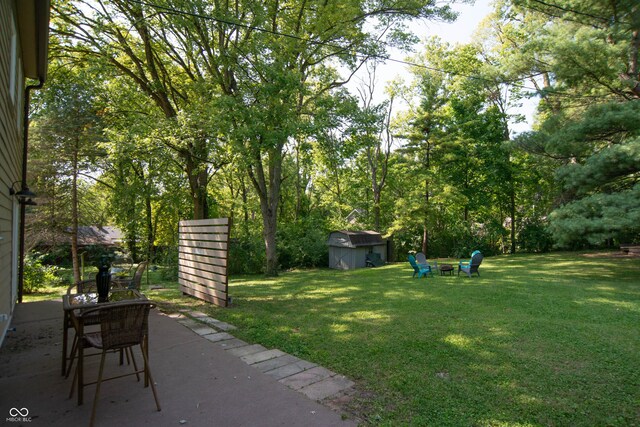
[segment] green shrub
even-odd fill
[[[519,233],[518,238],[521,250],[527,252],[548,252],[552,249],[554,242],[552,235],[547,229],[546,225],[540,221],[536,220],[526,220],[523,225],[522,229]]]
[[[286,270],[294,268],[317,267],[328,267],[328,251],[327,240],[329,232],[322,220],[314,217],[309,217],[299,221],[280,226],[277,235],[278,262],[281,269]],[[260,230],[252,230],[248,231],[236,230],[240,232],[230,240],[228,266],[229,274],[254,274],[263,272],[266,263],[265,254],[265,244]]]
[[[177,247],[170,247],[166,247],[158,248],[157,251],[156,256],[158,263],[164,267],[161,271],[160,275],[162,279],[167,280],[177,281],[178,277],[178,262],[179,252]]]
[[[328,267],[328,250],[327,241],[329,232],[317,218],[310,217],[294,223],[290,223],[287,227],[281,227],[278,233],[278,258],[281,268],[287,270],[287,269],[305,267]]]
[[[471,230],[462,222],[449,224],[446,228],[437,230],[430,230],[427,254],[428,258],[468,258],[474,250],[479,250],[486,256],[494,255],[500,252],[499,246],[495,243],[499,240],[500,229],[496,227],[478,226]],[[423,231],[421,227],[417,227],[394,233],[393,240],[397,261],[406,261],[406,255],[412,251],[418,252],[422,250],[422,239]]]
[[[57,266],[44,265],[41,260],[41,255],[37,254],[31,254],[26,256],[24,262],[23,291],[27,294],[33,293],[45,287],[51,287],[63,285],[63,279],[56,274],[59,270]]]
[[[40,247],[36,248],[40,253],[39,258],[41,263],[47,265],[54,265],[61,267],[71,268],[72,264],[71,253],[71,244],[61,244],[56,246],[46,247]]]
[[[231,239],[229,249],[228,270],[229,274],[253,274],[263,272],[265,264],[265,250],[264,241],[259,233],[250,233]]]

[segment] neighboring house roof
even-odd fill
[[[124,238],[123,234],[119,228],[108,226],[82,226],[78,228],[78,244],[82,246],[94,245],[113,246],[121,244]]]
[[[355,208],[357,209],[352,210],[349,214],[345,219],[348,224],[352,225],[357,223],[359,218],[363,213],[364,211],[361,209]]]
[[[329,237],[328,244],[330,246],[351,247],[370,246],[381,245],[385,243],[380,233],[373,231],[357,231],[339,230],[331,233]]]

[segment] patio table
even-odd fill
[[[147,300],[146,296],[137,290],[134,289],[128,290],[111,290],[107,301],[103,302],[98,302],[98,294],[94,292],[74,294],[68,294],[63,296],[63,312],[64,310],[63,322],[62,375],[66,374],[68,330],[71,327],[75,327],[77,337],[82,337],[84,333],[84,326],[82,317],[78,315],[81,311],[102,306],[126,301]],[[78,393],[78,405],[83,404],[83,340],[78,338],[78,371],[77,375]]]

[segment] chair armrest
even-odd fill
[[[133,283],[133,278],[124,277],[122,278],[112,278],[111,281],[112,288],[117,288],[128,289]]]
[[[69,286],[67,290],[67,294],[79,293],[83,293],[87,291],[86,290],[87,285],[90,285],[90,287],[96,287],[96,283],[95,279],[86,279],[88,280],[83,280],[75,283]]]

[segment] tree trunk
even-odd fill
[[[380,232],[381,212],[380,203],[381,195],[379,189],[374,189],[374,196],[373,194],[374,202],[373,210],[374,212],[374,230],[378,232]]]
[[[516,202],[515,187],[512,179],[510,189],[510,193],[511,227],[511,254],[516,254]]]
[[[371,182],[371,187],[373,199],[374,230],[379,232],[380,222],[380,209],[379,205],[380,195],[380,190],[378,185],[377,174],[377,156],[372,153],[373,150],[370,146],[367,151],[367,156],[370,170]]]
[[[640,73],[639,66],[640,34],[640,30],[633,30],[631,39],[628,69],[629,70],[625,80],[629,80],[629,84],[632,88],[631,90],[636,98],[640,98]]]
[[[72,224],[71,235],[71,250],[74,281],[76,283],[82,281],[78,256],[78,229],[79,225],[78,214],[78,192],[77,188],[78,170],[78,146],[79,142],[76,138],[74,149],[72,156],[72,177],[71,202],[72,216],[71,220]]]
[[[259,196],[262,216],[263,220],[263,234],[266,252],[266,259],[265,274],[269,276],[276,276],[278,273],[278,263],[276,243],[278,205],[280,198],[282,167],[282,150],[285,144],[282,143],[268,150],[267,154],[268,170],[268,177],[265,173],[261,152],[256,150],[253,154],[255,162],[248,169],[248,173]]]
[[[516,253],[516,186],[514,174],[514,168],[511,154],[506,152],[506,163],[508,168],[509,194],[510,200],[511,230],[511,245],[510,250],[512,255]],[[503,137],[505,141],[510,141],[509,123],[505,120],[503,123]],[[503,111],[504,117],[507,117],[506,111]]]
[[[244,218],[243,228],[247,236],[249,233],[249,215],[247,203],[247,191],[244,178],[242,176],[241,183],[242,206],[243,212],[243,220]]]
[[[428,229],[426,223],[423,227],[423,231],[422,248],[421,248],[423,253],[427,256],[428,246]]]
[[[424,207],[423,228],[422,251],[428,257],[428,241],[429,237],[428,228],[429,200],[430,181],[427,176],[424,182]],[[425,170],[429,173],[430,171],[430,158],[431,146],[429,137],[427,136],[425,140],[425,151],[424,161],[423,161]],[[428,134],[428,128],[424,131],[426,136]]]
[[[427,222],[428,220],[429,196],[429,180],[425,178],[425,191],[424,198],[425,196],[423,231],[422,248],[422,252],[428,257],[428,236],[429,238]],[[429,150],[427,150],[426,163],[427,171],[430,167],[429,156]]]
[[[149,261],[153,260],[155,257],[155,250],[154,239],[153,224],[152,209],[151,198],[148,192],[145,196],[146,224],[147,222],[147,256],[146,260]]]
[[[296,145],[296,194],[295,216],[296,222],[301,217],[302,203],[301,199],[302,197],[302,192],[300,164],[300,149],[299,145]]]
[[[263,226],[263,236],[265,244],[266,254],[266,259],[265,274],[268,276],[277,276],[278,272],[278,261],[276,245],[277,217],[277,208],[273,209],[267,206],[262,206]]]
[[[185,171],[188,177],[188,179],[193,206],[193,219],[207,219],[209,210],[208,205],[207,194],[208,172],[206,168],[202,171],[201,165],[192,158],[186,158],[186,166]]]

